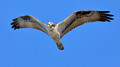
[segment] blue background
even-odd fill
[[[0,55],[0,67],[120,67],[120,0],[2,0],[0,4]],[[14,18],[21,16],[27,15],[31,15],[35,17],[45,23],[48,24],[50,21],[56,24],[60,22],[69,16],[75,11],[79,11],[77,10],[87,10],[112,11],[109,13],[115,15],[113,18],[115,19],[109,23],[110,22],[97,22],[85,24],[76,28],[70,32],[65,35],[61,40],[65,48],[63,51],[58,50],[58,49],[54,41],[46,34],[38,30],[32,29],[24,29],[14,30],[12,29],[10,24]]]

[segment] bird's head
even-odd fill
[[[48,25],[47,25],[50,30],[54,30],[55,26],[56,25],[51,22],[49,22]]]

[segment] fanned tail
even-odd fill
[[[56,42],[58,49],[63,50],[64,50],[64,48],[60,40],[57,44]]]

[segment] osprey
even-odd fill
[[[99,11],[87,10],[85,11],[76,11],[71,15],[67,18],[61,22],[57,24],[53,24],[52,22],[49,22],[47,25],[34,17],[30,15],[22,16],[15,18],[11,24],[12,26],[13,24],[12,29],[13,27],[15,31],[15,29],[24,28],[32,28],[40,30],[45,33],[49,35],[55,42],[56,43],[58,48],[61,50],[65,49],[64,48],[62,44],[60,39],[67,33],[73,29],[85,23],[93,22],[97,21],[106,22],[104,21],[112,22],[109,20],[113,20],[114,19],[110,17],[114,16],[110,14],[106,14],[110,12],[111,11]]]

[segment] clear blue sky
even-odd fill
[[[0,67],[120,67],[120,0],[2,0],[0,4],[0,33]],[[111,11],[111,14],[115,15],[113,21],[109,23],[107,22],[98,22],[85,24],[76,28],[64,36],[61,40],[65,48],[63,51],[58,50],[58,49],[54,41],[46,34],[38,30],[32,29],[24,29],[14,30],[12,29],[10,24],[14,18],[21,16],[28,15],[33,15],[33,16],[47,24],[50,21],[54,23],[58,23],[66,18],[70,15],[75,11],[77,11],[78,10],[94,10],[105,11],[103,10]]]

